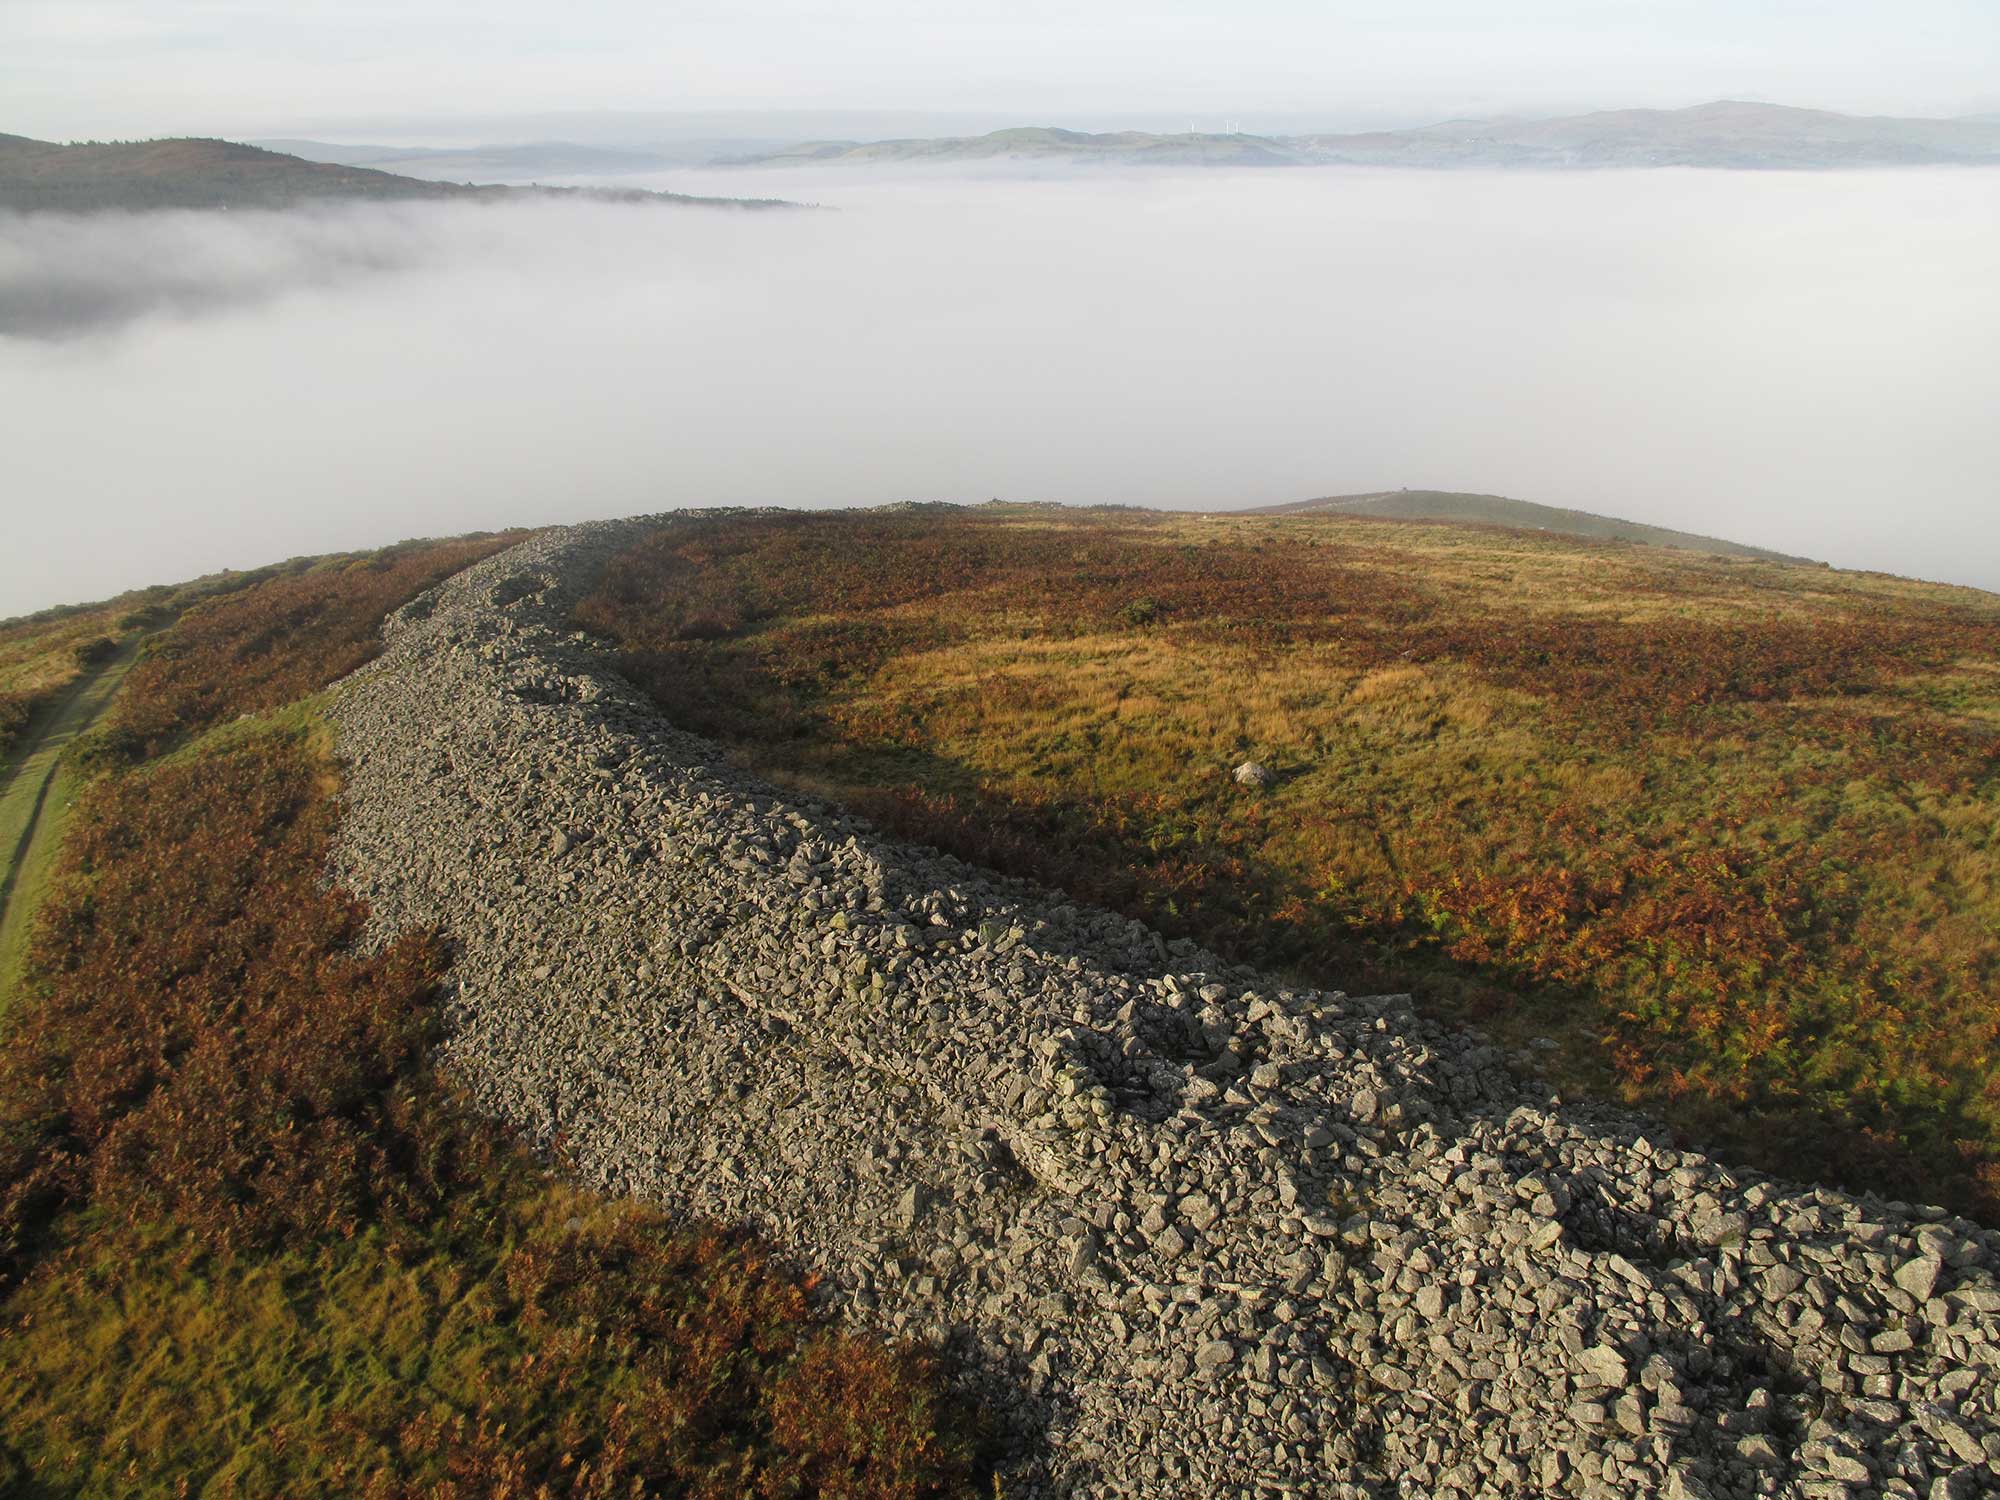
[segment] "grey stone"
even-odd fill
[[[671,517],[550,530],[462,573],[386,623],[381,657],[335,688],[330,712],[349,783],[332,874],[368,903],[370,942],[434,926],[455,946],[440,1060],[475,1107],[564,1159],[585,1184],[726,1224],[752,1222],[787,1261],[822,1275],[830,1314],[896,1336],[947,1339],[966,1395],[996,1423],[1008,1496],[1382,1496],[1382,1474],[1438,1494],[1688,1494],[1749,1495],[1808,1468],[1797,1400],[1743,1387],[1737,1340],[1804,1381],[1829,1414],[1809,1430],[1827,1461],[1799,1492],[1901,1494],[1902,1476],[1988,1475],[2000,1317],[1995,1236],[1943,1214],[1756,1178],[1668,1148],[1654,1125],[1600,1106],[1574,1113],[1512,1075],[1491,1045],[1422,1016],[1406,996],[1349,996],[1261,975],[1119,917],[882,838],[849,814],[760,785],[625,685],[567,619],[597,568]]]
[[[1235,1361],[1237,1353],[1234,1345],[1227,1340],[1217,1339],[1205,1342],[1197,1351],[1194,1358],[1196,1368],[1205,1372],[1212,1372]]]
[[[1907,1261],[1897,1268],[1893,1279],[1896,1286],[1920,1302],[1929,1299],[1943,1269],[1942,1261],[1936,1257],[1924,1256]]]
[[[1599,1386],[1610,1387],[1622,1386],[1629,1377],[1629,1368],[1623,1354],[1612,1346],[1600,1344],[1588,1347],[1577,1357],[1578,1370]]]
[[[1925,1431],[1943,1440],[1957,1459],[1965,1463],[1978,1463],[1986,1458],[1985,1450],[1978,1435],[1951,1410],[1934,1404],[1929,1404],[1919,1408],[1918,1417]]]

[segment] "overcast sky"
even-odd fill
[[[2000,2],[1984,0],[1288,0],[732,0],[0,0],[0,130],[61,138],[189,133],[252,134],[394,120],[414,123],[564,110],[847,109],[976,112],[1054,123],[1197,113],[1331,125],[1415,121],[1453,114],[1755,98],[1852,110],[1941,114],[2000,110]]]

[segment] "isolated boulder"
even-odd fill
[[[1267,788],[1275,784],[1277,778],[1270,770],[1253,761],[1246,761],[1235,768],[1232,774],[1235,781],[1240,785],[1261,788]]]

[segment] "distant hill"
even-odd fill
[[[305,140],[271,139],[249,143],[266,150],[283,153],[311,162],[374,168],[420,179],[466,182],[518,181],[557,176],[659,172],[686,165],[685,161],[654,153],[557,142],[447,148],[352,145]]]
[[[317,163],[215,138],[60,145],[16,136],[0,136],[0,207],[20,209],[188,208],[269,207],[321,199],[428,200],[467,196],[477,190],[450,184],[426,182],[368,169]]]
[[[0,211],[280,208],[325,201],[435,201],[516,197],[526,194],[698,206],[759,207],[789,206],[770,200],[703,198],[679,194],[616,190],[478,186],[418,179],[372,168],[316,162],[254,146],[215,139],[183,138],[140,142],[60,144],[0,134]]]
[[[1246,510],[1238,514],[1271,515],[1335,512],[1385,519],[1470,522],[1590,538],[1628,542],[1717,555],[1793,563],[1809,563],[1813,560],[1728,541],[1586,512],[1493,495],[1429,490],[1401,490],[1322,498]]]
[[[1347,164],[1414,167],[1625,168],[1678,166],[1747,169],[1870,167],[1951,164],[2000,164],[2000,121],[1990,117],[1932,119],[1850,115],[1753,102],[1723,101],[1678,110],[1632,109],[1546,119],[1457,120],[1424,127],[1389,131],[1290,135],[1086,133],[1043,127],[1002,130],[979,136],[861,142],[823,140],[733,161],[739,165],[867,164],[1014,160],[1131,165],[1280,166]]]
[[[732,159],[724,165],[892,164],[1021,160],[1120,165],[1281,166],[1298,164],[1298,154],[1276,140],[1256,136],[1195,133],[1163,134],[1135,131],[1093,134],[1050,127],[1019,127],[973,137],[892,140],[868,143],[848,141],[812,142],[768,154]]]
[[[1752,102],[1724,101],[1678,110],[1632,109],[1540,120],[1455,121],[1403,131],[1300,136],[1288,142],[1311,161],[1428,167],[1493,166],[1573,168],[1611,167],[1810,168],[1952,164],[2000,164],[2000,125],[1990,121],[1856,116]]]

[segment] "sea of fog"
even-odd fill
[[[0,220],[1,615],[207,570],[427,534],[719,503],[865,504],[907,499],[1104,501],[1210,509],[1401,486],[1484,490],[1603,511],[1868,567],[2000,589],[2000,172],[1425,174],[1359,169],[979,178],[820,172],[682,175],[660,186],[810,199],[821,211],[748,213],[567,202]]]

